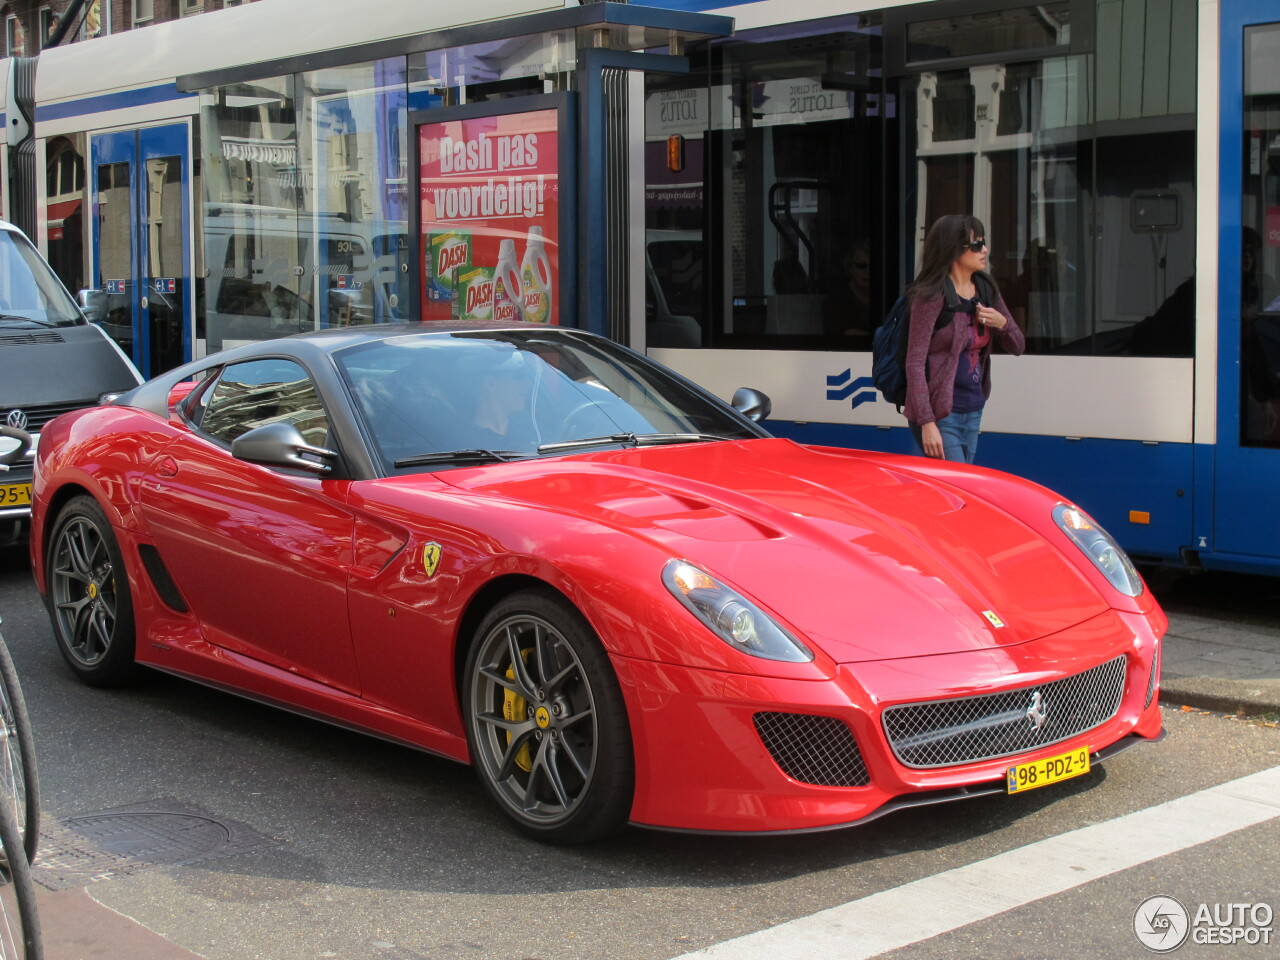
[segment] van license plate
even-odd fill
[[[1007,792],[1011,794],[1026,791],[1085,774],[1090,770],[1090,757],[1088,748],[1083,747],[1064,754],[1010,767],[1007,772]]]
[[[29,506],[31,502],[31,483],[21,483],[19,484],[6,484],[0,485],[0,509],[15,506]]]

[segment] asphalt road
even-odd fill
[[[862,829],[817,835],[752,840],[674,835],[637,830],[585,848],[544,847],[514,834],[464,767],[157,674],[127,691],[97,691],[78,684],[62,664],[21,553],[0,554],[0,614],[29,705],[40,760],[49,852],[69,863],[62,828],[113,810],[179,811],[173,822],[197,822],[194,812],[230,827],[240,850],[186,864],[144,867],[91,863],[81,876],[63,869],[63,901],[86,911],[80,938],[51,941],[48,960],[139,959],[102,906],[132,919],[157,934],[156,960],[244,960],[468,958],[501,960],[676,957],[961,868],[1099,824],[1280,765],[1280,728],[1209,713],[1166,711],[1167,740],[1124,753],[1088,777],[1016,797],[985,798],[893,815]],[[1280,913],[1280,816],[1024,904],[1012,889],[1007,910],[888,953],[894,958],[1148,957],[1133,933],[1133,915],[1144,898],[1163,893],[1190,903],[1267,902]],[[1176,957],[1247,958],[1276,956],[1272,945],[1184,945]],[[926,919],[943,905],[921,897],[917,910]],[[1213,609],[1213,598],[1195,597],[1197,611]]]

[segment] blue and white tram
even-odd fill
[[[1141,560],[1280,573],[1280,342],[1280,26],[1270,0],[756,0],[646,0],[625,6],[561,0],[473,0],[469,4],[272,0],[42,52],[31,106],[21,106],[3,68],[6,117],[34,115],[35,169],[44,173],[33,218],[42,249],[147,374],[222,346],[321,326],[412,317],[421,300],[427,227],[418,205],[415,123],[438,108],[452,118],[538,97],[580,105],[565,139],[562,285],[577,303],[561,317],[629,341],[724,396],[746,382],[773,396],[773,429],[802,441],[908,451],[906,422],[870,388],[870,333],[912,274],[923,231],[942,212],[973,211],[987,224],[992,270],[1030,343],[1027,356],[997,358],[978,462],[1038,479],[1083,503]],[[0,152],[0,174],[14,184],[13,149]]]
[[[686,70],[685,44],[732,31],[729,18],[647,7],[559,0],[472,0],[466,3],[404,3],[399,0],[272,0],[45,50],[34,60],[8,61],[31,82],[22,109],[35,128],[22,145],[42,175],[26,174],[20,186],[35,189],[30,231],[87,309],[150,376],[221,347],[328,326],[416,317],[428,282],[422,249],[450,230],[473,241],[458,278],[473,293],[490,288],[497,263],[472,258],[496,255],[503,240],[536,250],[543,311],[572,323],[606,288],[604,259],[611,248],[605,218],[578,216],[587,195],[608,206],[614,166],[626,156],[612,105],[630,95],[625,77],[651,69]],[[410,226],[429,193],[417,186],[451,130],[478,130],[474,143],[532,143],[531,123],[545,139],[541,162],[534,151],[521,152],[529,167],[470,171],[482,180],[450,195],[497,197],[500,212],[477,227],[462,208]],[[503,198],[536,187],[541,222],[529,226]],[[576,297],[578,269],[593,277],[589,297]],[[547,267],[554,262],[561,295],[551,300]],[[4,201],[21,214],[15,179]]]
[[[994,358],[992,393],[977,462],[1031,477],[1082,502],[1139,560],[1280,574],[1280,137],[1280,18],[1269,0],[940,0],[912,5],[823,0],[798,11],[791,1],[647,0],[654,4],[733,15],[735,36],[711,44],[688,78],[646,78],[646,268],[651,354],[719,393],[750,382],[773,397],[772,429],[801,441],[907,452],[913,448],[903,417],[870,387],[869,334],[911,275],[924,230],[942,212],[973,212],[987,225],[991,268],[1030,343],[1027,356]]]

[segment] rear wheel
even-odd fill
[[[634,789],[634,765],[629,727],[620,687],[602,645],[580,613],[559,595],[544,589],[517,592],[499,602],[482,622],[469,655],[465,675],[464,704],[472,760],[486,789],[524,832],[549,842],[572,843],[594,839],[619,830],[628,820]]]
[[[97,686],[118,685],[132,679],[135,673],[135,626],[130,590],[122,556],[110,524],[101,507],[90,497],[82,496],[69,501],[58,516],[47,555],[46,579],[51,616],[59,649],[73,672],[85,683]]]

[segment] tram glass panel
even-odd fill
[[[46,205],[48,220],[48,262],[68,289],[74,292],[86,288],[83,213],[86,196],[85,187],[84,134],[71,134],[50,139],[47,145],[46,178]]]
[[[101,326],[120,346],[127,355],[133,356],[134,340],[133,320],[135,291],[131,290],[133,271],[131,259],[133,250],[134,220],[130,180],[130,162],[105,163],[97,166],[97,184],[98,276],[93,286],[105,291]]]
[[[310,232],[305,280],[321,326],[345,326],[405,318],[402,307],[409,305],[407,259],[408,196],[407,191],[407,66],[404,57],[309,72],[299,75],[299,140],[305,163],[317,175],[302,179],[300,215],[303,232]]]
[[[1241,359],[1241,443],[1247,446],[1280,448],[1280,242],[1280,23],[1245,28],[1245,78],[1242,212]]]
[[[154,282],[148,294],[149,342],[151,346],[151,368],[158,371],[170,369],[183,363],[184,286],[187,282],[183,256],[182,160],[178,155],[148,158],[143,167],[146,184],[142,197],[147,259],[142,275]],[[172,280],[173,286],[162,289],[154,281],[158,278]]]
[[[315,328],[311,291],[304,281],[304,244],[311,235],[299,229],[298,188],[304,167],[299,163],[293,76],[285,76],[214,88],[200,111],[205,200],[203,222],[204,252],[208,275],[205,290],[205,331],[210,352],[240,343],[296,333]]]

